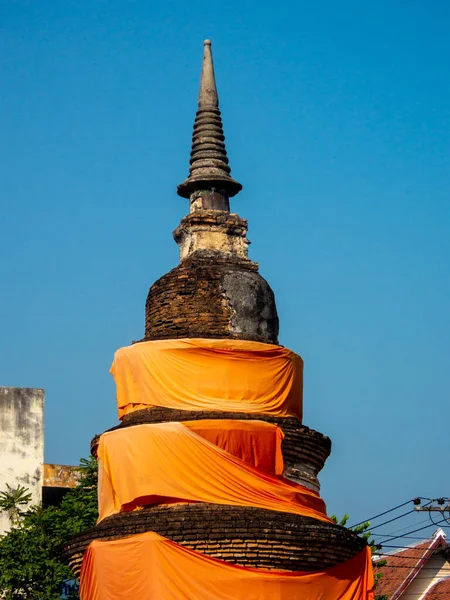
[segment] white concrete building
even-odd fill
[[[6,484],[14,488],[21,486],[26,487],[32,495],[32,504],[41,502],[44,471],[44,390],[31,388],[0,387],[0,491],[6,491]],[[0,512],[0,534],[9,528],[9,515]]]

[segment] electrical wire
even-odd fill
[[[389,533],[376,533],[373,535],[388,537],[393,536],[399,533],[408,529],[410,529],[411,525],[409,525]],[[415,525],[421,525],[424,523],[429,521],[429,519],[427,518],[420,521]],[[423,539],[418,537],[417,537],[416,539]],[[406,533],[405,536],[406,538]]]
[[[382,545],[381,548],[390,548],[400,550],[410,550],[416,548],[419,544],[411,544],[406,546],[400,545],[393,545],[385,544],[387,545]],[[431,541],[431,537],[426,539],[421,538],[423,542]]]
[[[350,528],[354,528],[365,523],[369,521],[370,522],[378,518],[405,506],[414,500],[412,499],[409,500],[397,506],[372,517],[369,519],[364,520],[351,526],[350,527]]]
[[[429,519],[434,526],[438,526],[438,523],[437,523],[433,520],[431,511],[429,511],[428,514]]]
[[[402,539],[420,540],[425,541],[424,537],[422,536],[414,536],[404,535],[403,534]],[[388,535],[393,537],[394,533],[392,533]],[[383,544],[382,540],[378,543]]]
[[[409,571],[418,570],[422,571],[423,570],[430,570],[436,572],[436,567],[417,566],[397,565],[388,565],[388,564],[382,567],[379,567],[380,571],[382,569],[388,568],[395,569],[408,569]],[[450,567],[444,567],[438,572],[443,573],[450,573]]]
[[[388,539],[383,541],[381,544],[383,546],[388,542],[404,537],[403,535],[397,535],[399,536],[394,536]],[[420,531],[429,527],[429,525],[427,525],[419,528],[417,528],[408,532],[408,534],[416,533],[416,532]],[[432,523],[436,526],[440,525],[445,521],[447,520],[443,519],[442,521],[438,521],[438,523]]]
[[[369,527],[369,531],[375,536],[381,535],[382,536],[387,535],[389,534],[380,534],[376,532],[372,531],[384,525],[404,517],[415,512],[413,508],[413,510],[405,512],[400,515],[381,524],[377,525],[373,527]],[[393,535],[398,532],[403,531],[410,528],[412,526],[410,525],[395,531],[391,534],[390,533],[389,536]],[[424,506],[428,506],[431,502],[427,502]],[[420,522],[421,523],[422,523],[426,521],[426,519]],[[413,532],[409,532],[404,535],[408,535],[408,533],[412,533]]]
[[[441,513],[441,515],[447,523],[449,525],[450,525],[450,521],[445,515],[443,510]]]
[[[373,527],[371,527],[368,529],[372,532],[373,530],[383,526],[387,524],[397,520],[415,512],[413,508],[412,510],[405,512],[400,515]]]
[[[405,555],[403,552],[400,554],[382,555],[378,558],[375,560],[389,560],[394,559],[409,560],[415,561],[416,563],[423,558],[423,556],[427,551],[430,548],[421,548],[422,552],[422,556]],[[412,550],[415,548],[408,547],[404,549],[406,550]],[[450,564],[449,567],[450,569]]]
[[[405,502],[397,506],[372,517],[368,519],[362,521],[349,527],[351,529],[367,522],[371,522],[376,519],[387,514],[396,510],[406,505],[415,500],[425,500],[427,501],[424,506],[428,505],[437,500],[436,499],[425,497],[419,496],[415,498]],[[447,501],[450,502],[450,498],[446,498]]]

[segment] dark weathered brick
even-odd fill
[[[75,537],[65,550],[65,558],[78,575],[84,550],[92,539],[116,539],[127,535],[153,531],[174,541],[183,546],[210,556],[220,556],[221,560],[245,566],[279,569],[290,571],[323,569],[351,558],[365,546],[365,541],[343,527],[306,517],[257,508],[197,503],[168,506],[155,506],[129,513],[121,513],[104,519],[98,526]],[[235,521],[253,524],[246,529],[240,526],[238,533],[229,525]],[[180,526],[186,519],[193,525],[188,534]],[[212,521],[217,532],[212,536],[210,532]],[[179,530],[173,523],[180,524]]]

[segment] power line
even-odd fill
[[[394,536],[382,542],[381,543],[382,547],[385,543],[407,536],[405,535],[407,534],[403,535]],[[427,525],[422,527],[414,529],[408,532],[408,534],[416,533],[417,532],[427,528],[431,525]],[[436,522],[438,523],[432,523],[436,526],[441,525],[447,519],[443,519],[443,520]]]
[[[412,499],[409,500],[395,507],[383,512],[378,514],[379,515],[374,516],[369,519],[364,520],[356,524],[351,526],[350,528],[354,528],[365,523],[369,521],[370,522],[378,518],[405,506],[414,500]]]
[[[369,531],[370,529],[371,533],[373,530],[383,526],[387,524],[397,520],[414,512],[414,509],[411,510],[406,512],[398,516],[373,527],[370,527]]]
[[[431,511],[429,512],[428,513],[429,519],[434,526],[438,526],[438,523],[435,522],[431,515]]]
[[[377,560],[385,560],[389,561],[391,559],[412,560],[416,562],[416,563],[421,560],[424,556],[428,549],[429,548],[424,548],[423,550],[423,554],[420,556],[416,556],[406,555],[402,553],[401,554],[381,555],[380,554],[380,558],[375,559]],[[405,548],[405,550],[410,550],[413,548],[409,547]],[[450,569],[450,564],[449,567]]]
[[[412,502],[412,500],[408,500],[408,501],[401,504],[395,507],[378,514],[378,515],[372,517],[368,519],[366,519],[356,524],[351,526],[350,528],[354,528],[367,522],[371,522],[376,519],[380,517],[385,515],[405,506],[411,502]]]
[[[422,536],[414,536],[406,535],[406,534],[401,536],[401,539],[405,539],[418,540],[426,541],[427,538],[425,538]],[[377,543],[384,545],[382,540]],[[394,532],[390,534],[389,535],[389,536],[393,536],[395,532]],[[407,547],[412,547],[411,543],[409,546],[404,546]],[[431,527],[431,525],[430,525],[426,527]]]
[[[428,567],[424,566],[422,567],[418,566],[396,565],[388,565],[388,564],[382,567],[379,567],[380,571],[382,569],[388,568],[395,569],[409,569],[410,571],[415,570],[431,570],[436,572],[436,567]],[[438,573],[450,573],[450,567],[443,567],[442,566]]]
[[[404,535],[400,537],[403,539],[419,540],[425,541],[424,537],[422,536],[414,536]],[[378,542],[383,545],[383,541]],[[390,536],[392,536],[395,534],[391,533]],[[405,546],[408,547],[412,547],[410,546]]]
[[[379,547],[382,548],[389,548],[401,550],[408,550],[417,549],[419,545],[420,544],[411,544],[406,546],[400,545],[395,545],[383,544]],[[416,538],[420,539],[424,542],[431,542],[431,539]]]
[[[409,525],[389,533],[376,533],[373,535],[379,536],[383,536],[387,537],[392,536],[405,530],[410,529],[411,525]],[[421,525],[426,522],[427,522],[428,524],[429,520],[428,518],[418,522],[417,525]],[[414,539],[423,539],[418,537]]]

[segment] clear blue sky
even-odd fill
[[[305,423],[331,436],[334,451],[322,475],[323,494],[331,512],[349,512],[356,521],[415,496],[450,495],[448,472],[450,325],[450,207],[450,112],[449,43],[450,4],[442,1],[335,1],[265,3],[260,1],[49,1],[14,1],[0,3],[1,296],[0,385],[43,387],[46,391],[46,461],[72,464],[88,454],[90,437],[116,424],[115,395],[109,369],[115,349],[143,336],[144,304],[149,285],[179,262],[171,233],[189,207],[176,193],[176,185],[186,178],[204,38],[211,37],[232,173],[245,187],[231,207],[250,222],[251,255],[275,290],[281,322],[281,341],[305,359]]]

